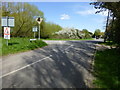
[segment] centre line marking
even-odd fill
[[[5,77],[16,72],[26,68],[39,62],[51,57],[53,55],[48,56],[50,57],[46,57],[37,61],[27,65],[22,67],[22,68],[17,69],[8,73],[1,76],[0,77],[1,78]]]

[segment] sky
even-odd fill
[[[103,33],[105,30],[105,23],[107,15],[107,11],[106,11],[103,13],[95,14],[96,10],[97,11],[93,6],[89,4],[91,2],[30,2],[30,4],[37,6],[39,10],[41,10],[43,12],[47,22],[52,22],[59,25],[63,27],[68,27],[78,29],[80,30],[85,29],[90,30],[88,31],[93,32],[97,29],[100,29]]]

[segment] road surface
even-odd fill
[[[46,46],[46,47],[33,50],[26,52],[16,54],[3,57],[2,60],[2,69],[0,69],[1,72],[2,70],[2,76],[0,76],[0,77],[2,80],[2,88],[85,88],[92,87],[92,83],[93,77],[91,73],[90,74],[91,67],[91,63],[93,59],[95,51],[95,42],[98,42],[96,41],[45,41],[51,45]]]

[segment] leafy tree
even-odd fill
[[[54,23],[50,22],[41,22],[44,23],[41,29],[41,37],[44,38],[51,38],[54,32],[60,31],[62,28],[62,27]]]
[[[27,36],[28,37],[32,36],[33,32],[32,34],[32,27],[37,24],[36,23],[36,22],[34,17],[39,15],[40,16],[45,17],[42,15],[44,15],[42,11],[39,11],[37,7],[33,5],[31,5],[27,3],[19,3],[21,2],[15,3],[6,3],[4,2],[2,7],[3,9],[2,16],[7,16],[14,17],[15,19],[15,28],[14,26],[12,33],[11,31],[12,36],[19,37],[17,36],[25,37]]]
[[[92,38],[92,36],[90,32],[86,29],[83,29],[82,32],[86,35],[84,37],[85,39],[90,38]]]
[[[100,29],[96,29],[94,33],[94,34],[96,37],[100,37],[101,33]]]
[[[39,16],[43,18],[43,21],[40,26],[41,28],[41,37],[43,38],[47,38],[51,36],[53,32],[60,30],[61,30],[61,26],[58,25],[50,22],[45,22],[44,13],[41,11],[35,6],[28,3],[20,3],[22,2],[13,3],[3,2],[2,5],[2,15],[3,17],[7,16],[14,17],[15,19],[15,27],[10,29],[13,31],[11,31],[11,35],[14,37],[29,37],[33,36],[33,34],[32,30],[33,26],[39,26],[35,19],[36,19],[36,16]],[[37,33],[36,35],[38,35]]]
[[[96,9],[100,9],[97,13],[107,10],[108,10],[108,13],[106,25],[105,38],[105,42],[106,40],[113,41],[115,43],[117,43],[120,47],[120,37],[119,39],[120,33],[120,1],[118,2],[94,2],[90,4],[92,4],[92,6],[93,4]],[[112,19],[108,18],[111,17],[112,17]]]

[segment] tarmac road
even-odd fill
[[[1,61],[0,64],[2,63],[2,68],[0,71],[2,71],[2,76],[0,76],[1,79],[2,77],[2,88],[85,88],[92,87],[92,81],[94,78],[90,72],[91,68],[91,63],[93,59],[95,51],[95,43],[98,41],[44,41],[46,42],[50,44],[51,45],[45,46],[47,47],[37,49],[26,52],[16,54],[7,56],[2,58],[2,62]]]

